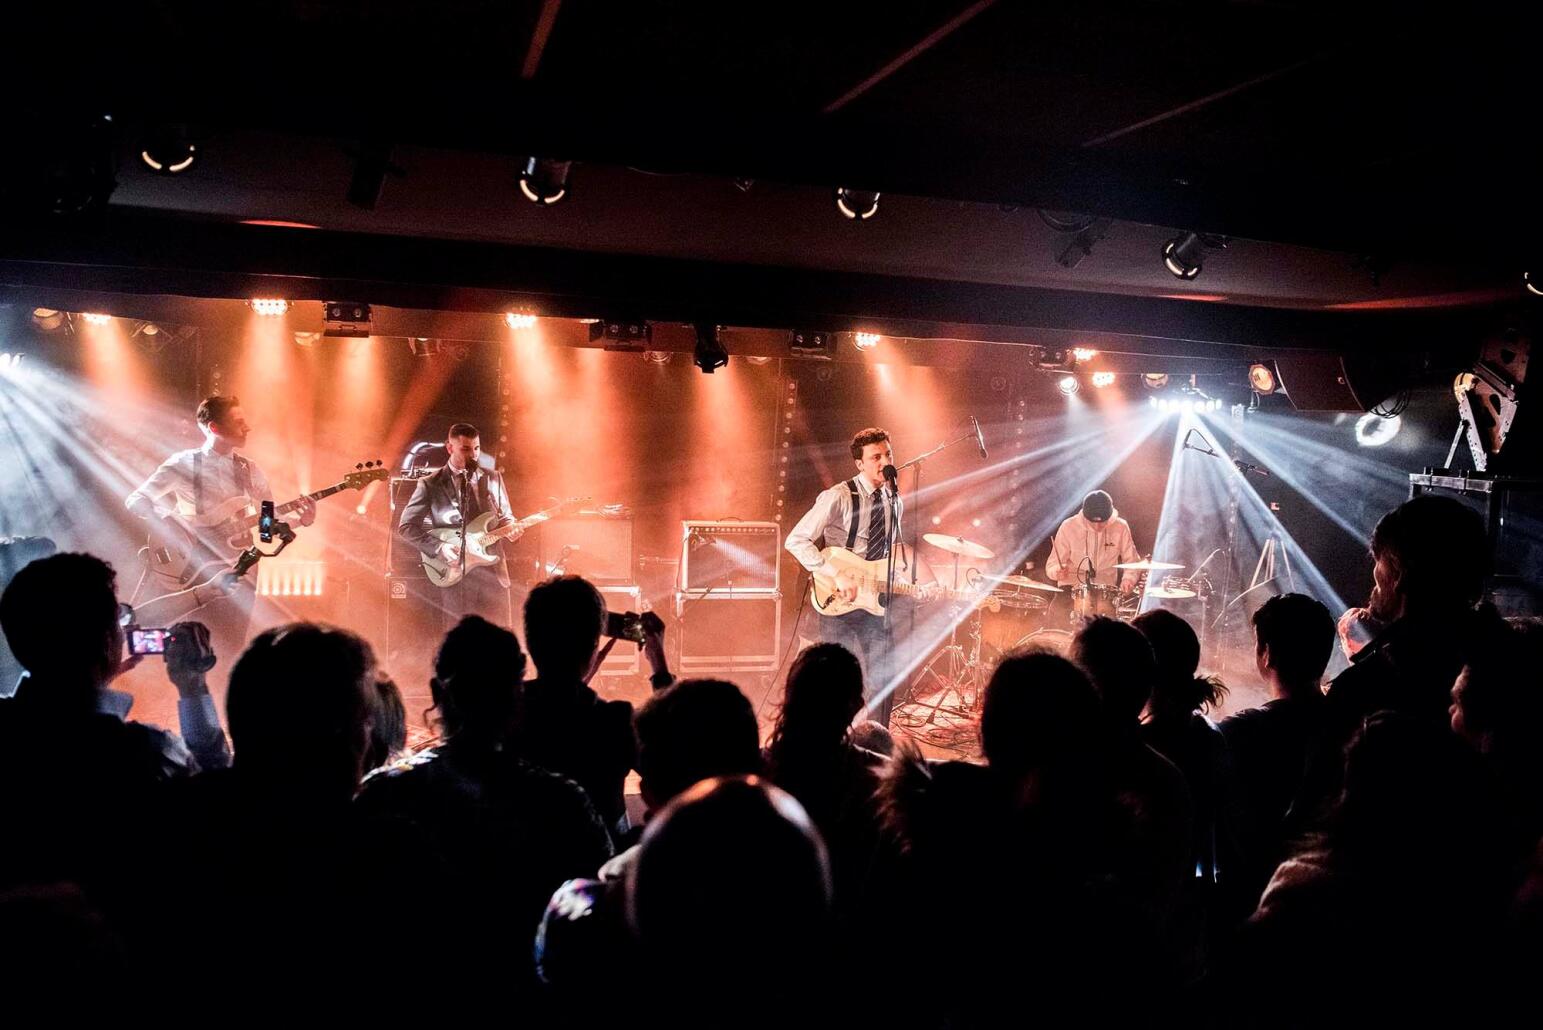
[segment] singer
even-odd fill
[[[1141,557],[1134,544],[1132,532],[1127,521],[1118,515],[1110,495],[1102,490],[1095,490],[1086,496],[1078,513],[1065,520],[1056,531],[1050,554],[1045,564],[1045,573],[1063,588],[1090,582],[1110,586],[1115,584],[1118,572],[1116,564],[1140,561]],[[1138,587],[1139,573],[1126,569],[1119,585],[1122,592],[1129,594]]]
[[[461,558],[462,544],[452,541],[442,542],[429,531],[446,528],[463,528],[467,521],[491,510],[499,516],[488,528],[493,529],[514,521],[502,474],[481,466],[480,435],[475,425],[456,422],[447,432],[448,463],[417,483],[411,498],[401,511],[396,532],[423,553],[455,565]],[[451,628],[465,615],[477,614],[502,627],[512,627],[510,583],[506,560],[502,558],[495,564],[470,568],[460,582],[437,593],[445,628]]]
[[[821,492],[810,508],[788,534],[784,546],[808,571],[834,574],[843,598],[855,599],[858,587],[844,574],[826,568],[821,553],[823,547],[842,546],[869,561],[888,558],[892,541],[896,543],[895,581],[911,579],[911,557],[901,544],[900,519],[903,507],[893,479],[886,477],[886,469],[893,476],[893,452],[889,435],[883,428],[862,428],[852,439],[850,452],[858,474]],[[860,658],[865,672],[865,701],[884,693],[872,714],[877,721],[887,724],[891,703],[888,689],[898,667],[894,645],[883,618],[858,610],[837,617],[816,619],[822,640],[844,644]],[[891,598],[891,626],[895,629],[910,622],[897,617],[905,598]]]

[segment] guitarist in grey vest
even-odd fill
[[[510,580],[506,561],[501,557],[493,564],[466,565],[461,575],[462,551],[460,541],[438,530],[457,529],[485,513],[496,513],[488,528],[506,527],[514,522],[506,488],[501,473],[480,466],[480,434],[474,425],[456,422],[448,431],[446,445],[449,457],[447,464],[418,482],[410,499],[400,512],[396,532],[426,556],[439,560],[457,571],[456,582],[440,591],[440,605],[446,629],[455,625],[464,615],[477,614],[500,626],[511,628]],[[521,532],[515,531],[503,539],[516,540]]]
[[[888,558],[891,540],[899,549],[901,538],[899,519],[903,509],[897,497],[891,514],[891,487],[885,484],[883,468],[893,463],[893,451],[887,431],[877,427],[860,430],[852,439],[850,453],[858,473],[853,478],[825,489],[786,537],[784,548],[812,573],[832,575],[835,593],[845,600],[857,600],[859,589],[847,573],[830,566],[821,548],[840,547],[871,563]],[[865,696],[871,703],[873,719],[887,725],[891,702],[891,683],[902,666],[883,618],[861,609],[816,620],[823,640],[843,644],[861,659],[865,675]],[[896,585],[910,579],[909,554],[897,551],[895,569]],[[926,589],[918,592],[917,600],[931,599]]]
[[[126,500],[127,510],[150,523],[152,544],[187,553],[189,574],[196,581],[219,567],[228,568],[238,553],[216,534],[199,530],[198,521],[207,513],[216,511],[240,496],[257,501],[274,499],[267,478],[257,464],[240,453],[251,432],[238,397],[213,395],[201,401],[195,417],[205,439],[201,447],[177,452],[165,460]],[[198,619],[208,625],[216,654],[227,658],[227,670],[245,646],[254,594],[253,576],[242,579],[228,595],[212,601],[199,610]],[[316,519],[315,504],[307,499],[297,505],[291,523],[307,527]]]

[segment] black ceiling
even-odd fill
[[[1531,86],[1540,5],[1467,4],[1426,11],[1394,4],[983,1],[732,4],[586,1],[208,4],[188,0],[130,0],[104,8],[73,2],[8,16],[14,49],[4,143],[23,174],[40,145],[67,152],[85,119],[111,111],[120,151],[114,207],[136,221],[108,224],[90,248],[50,255],[48,268],[97,269],[134,260],[132,248],[102,250],[114,224],[287,217],[331,231],[893,278],[894,296],[920,277],[946,292],[962,284],[1207,300],[1213,307],[1328,308],[1336,311],[1454,308],[1465,312],[1523,303],[1521,271],[1537,258],[1535,87]],[[533,152],[579,160],[573,198],[549,212],[523,206],[511,187],[515,157]],[[135,164],[136,138],[148,125],[189,122],[205,147],[199,165],[178,179],[153,176]],[[1184,228],[1233,236],[1234,245],[1191,284],[1169,278],[1155,259],[1162,240]],[[1068,272],[1049,260],[1061,240],[1033,210],[1079,211],[1115,220],[1083,265]],[[404,176],[390,178],[374,211],[344,202],[353,153],[366,141],[388,146]],[[853,235],[824,198],[838,184],[885,193],[880,215]],[[33,243],[50,235],[31,221],[7,243],[8,262],[43,261]],[[976,312],[969,322],[1036,324],[1025,303]],[[246,273],[328,275],[285,265],[282,253]],[[868,316],[916,317],[887,309],[880,293]],[[499,268],[490,251],[476,251],[480,274]],[[242,266],[242,245],[210,264]],[[747,195],[726,185],[732,177],[757,180]],[[1097,304],[1087,304],[1087,328],[1100,329]]]

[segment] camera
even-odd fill
[[[135,655],[165,655],[167,643],[174,638],[171,630],[166,628],[149,628],[131,627],[129,631],[130,654]]]
[[[258,525],[259,538],[262,543],[271,543],[274,537],[275,515],[275,506],[273,501],[264,499],[261,503],[261,508]]]
[[[610,612],[606,616],[605,635],[620,640],[629,640],[641,646],[644,641],[644,631],[641,614],[632,612],[618,613]]]

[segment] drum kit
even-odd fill
[[[895,720],[916,729],[938,722],[939,713],[973,720],[983,700],[985,686],[1002,657],[1021,647],[1036,647],[1066,653],[1077,626],[1099,616],[1131,621],[1138,613],[1142,596],[1166,600],[1192,599],[1203,593],[1203,583],[1173,575],[1184,568],[1182,564],[1144,560],[1115,566],[1123,572],[1140,572],[1145,590],[1122,596],[1116,586],[1089,582],[1065,587],[1043,582],[1022,574],[988,575],[963,561],[989,562],[996,554],[985,545],[959,537],[929,532],[921,538],[928,544],[952,557],[953,590],[978,589],[978,599],[969,612],[957,607],[949,640],[925,664],[897,705]],[[1147,578],[1157,572],[1167,573],[1160,586],[1150,586]],[[1061,602],[1061,595],[1069,595],[1069,606]]]

